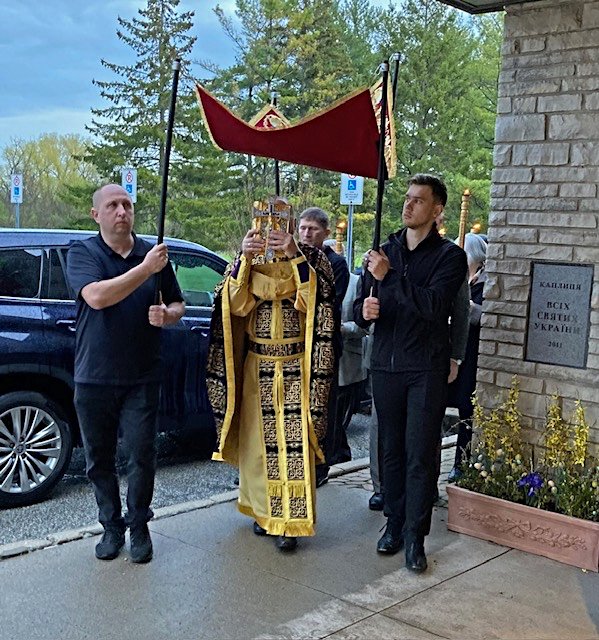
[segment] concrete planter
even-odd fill
[[[593,571],[599,571],[599,523],[579,519],[491,497],[453,486],[448,486],[448,528],[453,531],[492,541],[498,544],[543,556],[568,564]]]

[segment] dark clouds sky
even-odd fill
[[[84,133],[84,125],[90,121],[90,108],[108,105],[99,96],[98,88],[92,85],[92,79],[115,79],[114,75],[102,68],[100,58],[119,64],[129,64],[133,59],[133,51],[117,38],[117,15],[128,20],[137,15],[137,10],[147,5],[144,0],[0,0],[0,150],[14,138],[34,138],[45,132],[68,133]],[[182,0],[180,10],[196,12],[193,33],[198,38],[194,54],[195,59],[208,59],[221,64],[230,64],[234,58],[233,46],[223,33],[212,10],[218,0]],[[228,15],[233,16],[234,0],[219,0]]]

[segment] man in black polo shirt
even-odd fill
[[[333,344],[335,355],[335,369],[329,395],[328,410],[327,432],[325,442],[325,452],[326,464],[316,465],[316,486],[320,487],[328,481],[329,465],[351,460],[351,454],[345,432],[337,428],[336,412],[337,408],[338,382],[338,367],[343,347],[343,340],[341,332],[341,313],[342,303],[349,284],[349,270],[345,258],[334,251],[332,247],[324,244],[330,233],[329,218],[326,212],[318,207],[311,207],[304,210],[300,215],[298,231],[299,238],[302,243],[322,250],[330,261],[333,271],[335,282],[335,295]]]
[[[75,366],[75,404],[80,424],[87,465],[87,474],[93,486],[99,510],[99,520],[106,531],[95,549],[96,558],[108,560],[116,558],[125,542],[125,527],[130,526],[131,556],[132,562],[149,562],[152,557],[152,544],[147,524],[153,514],[150,507],[153,492],[156,461],[155,440],[160,378],[160,327],[178,322],[186,307],[169,261],[166,244],[153,246],[133,234],[134,210],[129,194],[120,185],[108,184],[94,192],[91,215],[101,230],[97,236],[73,244],[68,253],[68,278],[77,298],[77,324]],[[122,515],[116,461],[117,440],[120,434],[126,451],[128,486],[126,519]],[[161,271],[161,304],[154,304],[155,275]]]

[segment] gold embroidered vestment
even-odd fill
[[[326,410],[333,360],[332,350],[334,282],[329,260],[319,251],[302,246],[311,266],[306,269],[304,256],[291,260],[251,264],[242,257],[235,274],[229,273],[217,291],[207,374],[209,395],[214,411],[218,435],[218,449],[212,457],[239,465],[240,481],[239,511],[255,519],[271,535],[305,536],[314,534],[315,510],[315,460],[324,461],[321,446],[326,430]]]

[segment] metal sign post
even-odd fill
[[[353,271],[353,224],[354,204],[363,204],[363,199],[364,177],[348,174],[341,174],[341,183],[340,204],[349,204],[348,213],[347,240],[346,257],[349,269]]]
[[[15,203],[15,227],[20,229],[20,205],[23,201],[23,178],[22,174],[11,174],[11,203]]]

